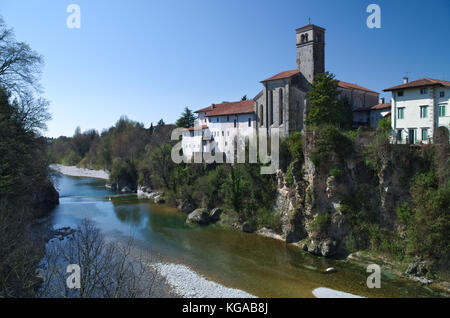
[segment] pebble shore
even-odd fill
[[[248,293],[238,289],[229,288],[214,282],[207,280],[186,266],[178,264],[157,263],[151,265],[156,268],[160,274],[166,278],[169,284],[174,290],[175,293],[185,298],[256,298],[256,297]]]
[[[92,170],[83,168],[79,168],[75,166],[66,166],[58,164],[52,164],[48,167],[51,169],[61,173],[62,174],[75,177],[87,177],[101,179],[105,180],[109,180],[109,174],[107,171],[103,170]]]

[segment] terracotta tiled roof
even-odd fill
[[[389,109],[391,108],[391,103],[381,103],[383,104],[379,104],[369,107],[361,107],[354,110],[352,111],[357,112],[367,112],[372,110]]]
[[[385,109],[391,108],[391,103],[382,103],[384,104],[379,104],[371,107],[370,109],[372,110],[376,110]]]
[[[214,105],[210,105],[212,106],[209,106],[205,108],[199,109],[201,110],[194,111],[194,113],[200,113],[212,111],[214,109]]]
[[[296,69],[292,70],[290,70],[279,73],[267,79],[262,81],[263,82],[280,79],[289,78],[299,73],[300,72]],[[339,87],[347,89],[355,89],[364,91],[376,94],[379,94],[376,92],[356,84],[346,82],[342,81],[339,81],[338,84]]]
[[[450,82],[441,80],[437,80],[428,78],[425,78],[403,84],[395,86],[390,88],[384,89],[385,92],[390,91],[402,89],[415,88],[427,86],[432,86],[436,85],[445,86],[450,86]]]
[[[349,89],[353,89],[360,90],[376,94],[379,94],[376,92],[371,90],[364,87],[360,86],[356,84],[340,81],[339,80],[338,86],[342,88]]]
[[[267,79],[262,81],[263,82],[274,80],[282,79],[287,78],[289,78],[299,73],[300,72],[296,69],[294,70],[292,70],[284,71],[273,76]]]
[[[201,126],[193,127],[189,127],[188,130],[191,131],[198,130],[203,129],[201,130],[209,128],[208,127],[207,125],[203,125],[200,127]]]
[[[245,100],[247,101],[231,102],[227,102],[220,104],[216,104],[214,110],[207,113],[206,117],[225,115],[244,114],[249,113],[253,113],[254,111],[254,106],[255,104],[253,100]]]

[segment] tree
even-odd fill
[[[133,237],[123,242],[108,242],[91,221],[84,219],[74,233],[70,235],[70,239],[63,241],[56,240],[49,243],[44,259],[45,267],[39,271],[43,281],[38,297],[96,298],[123,298],[150,297],[154,296],[154,287],[159,281],[156,270],[148,265],[156,260],[146,251],[140,252],[136,251],[136,245]],[[75,264],[79,266],[79,288],[70,288],[67,283],[68,275],[66,269],[69,264]]]
[[[186,107],[180,118],[177,120],[176,125],[178,127],[188,128],[194,126],[195,122],[195,116],[191,110],[187,107]]]
[[[336,80],[334,75],[326,71],[325,73],[317,74],[314,81],[311,89],[308,93],[308,95],[310,106],[308,114],[305,121],[308,125],[315,126],[322,124],[332,124],[342,128],[350,128],[352,121],[352,112],[350,104],[346,98],[339,99],[338,81]]]
[[[162,119],[160,119],[157,124],[157,126],[164,126],[165,124],[164,120]]]
[[[158,182],[159,180],[159,185],[169,189],[173,188],[173,187],[170,181],[169,175],[174,165],[174,164],[171,158],[171,154],[172,146],[169,144],[163,144],[163,145],[153,150],[150,156],[150,162],[153,175]]]
[[[15,99],[11,106],[16,108],[16,114],[17,120],[21,122],[22,127],[27,131],[35,133],[46,128],[45,122],[51,119],[48,109],[48,102],[43,98],[36,98],[35,94],[41,91],[39,80],[43,63],[43,57],[31,49],[27,43],[16,41],[13,30],[6,27],[2,18],[0,16],[0,85],[9,95],[7,97]]]
[[[36,274],[36,269],[40,261],[40,255],[43,245],[32,232],[31,227],[36,217],[41,216],[57,201],[57,194],[51,183],[48,173],[48,164],[45,139],[38,135],[39,130],[45,129],[45,122],[50,117],[47,111],[48,102],[35,96],[41,90],[38,79],[42,64],[42,58],[37,54],[26,44],[15,40],[12,30],[7,28],[0,17],[0,298],[9,297],[32,297],[39,283]]]
[[[241,101],[246,101],[247,99],[247,95],[244,95],[241,99]]]
[[[7,91],[13,92],[20,96],[24,93],[29,92],[30,88],[40,91],[39,78],[41,72],[41,68],[43,64],[43,57],[31,49],[29,45],[23,42],[16,41],[14,33],[12,29],[7,28],[2,18],[0,16],[0,86],[4,87]]]

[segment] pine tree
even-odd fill
[[[317,126],[321,124],[332,124],[337,126],[340,128],[351,128],[352,122],[352,112],[350,104],[346,98],[340,99],[339,97],[338,82],[335,78],[335,75],[328,72],[317,74],[308,95],[310,106],[308,114],[305,123],[311,126]]]
[[[186,107],[180,118],[177,120],[176,125],[178,127],[188,128],[194,126],[195,122],[195,116],[191,110],[187,107]]]

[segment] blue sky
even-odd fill
[[[309,16],[312,23],[326,28],[326,69],[334,73],[341,80],[358,84],[377,91],[400,83],[405,73],[412,80],[424,77],[450,80],[450,18],[450,0],[419,1],[349,0],[344,1],[304,0],[277,1],[253,0],[167,0],[161,1],[139,0],[0,0],[0,12],[7,24],[15,29],[17,39],[28,42],[36,51],[45,56],[46,63],[42,78],[46,98],[50,100],[53,120],[48,123],[47,136],[72,135],[78,125],[83,130],[94,128],[100,131],[113,125],[121,115],[143,122],[146,127],[162,118],[168,123],[175,122],[185,106],[196,109],[218,102],[239,100],[245,93],[252,98],[261,90],[260,81],[279,72],[296,68],[295,29],[308,23]],[[372,2],[381,6],[382,29],[368,29],[366,8]],[[71,2],[81,6],[81,29],[68,29],[66,8]]]

